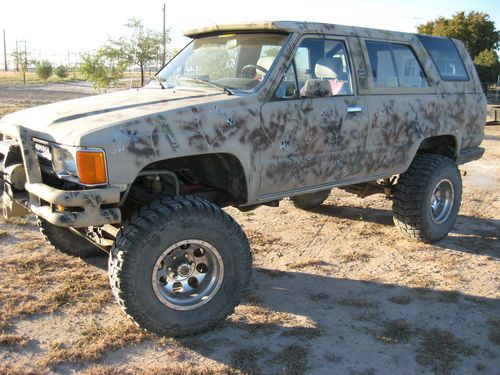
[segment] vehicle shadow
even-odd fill
[[[288,358],[302,355],[309,373],[371,373],[370,369],[383,369],[384,373],[410,373],[422,372],[422,367],[415,362],[416,355],[422,348],[422,341],[434,329],[451,333],[459,341],[464,340],[465,345],[481,347],[473,361],[482,361],[487,365],[495,360],[483,359],[484,353],[500,354],[498,348],[488,340],[489,328],[487,321],[500,312],[500,301],[454,292],[443,292],[397,285],[355,280],[298,272],[279,272],[255,267],[249,297],[221,327],[213,331],[190,338],[178,339],[179,344],[217,362],[233,366],[245,373],[275,372],[277,364],[280,373],[295,373],[289,368],[297,365],[298,358]],[[395,356],[410,363],[394,361]],[[441,361],[438,352],[435,361]],[[445,352],[442,360],[447,361]]]
[[[452,235],[445,238],[433,244],[440,247],[469,253],[486,255],[500,260],[500,220],[481,218],[464,215],[459,215],[456,223],[451,231]],[[386,210],[369,208],[361,208],[346,206],[323,205],[311,211],[320,214],[325,215],[335,218],[369,222],[380,225],[389,226],[393,226],[392,213],[390,210]],[[395,227],[395,236],[399,234]]]

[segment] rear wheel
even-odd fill
[[[289,198],[289,200],[293,206],[305,210],[310,210],[315,208],[321,205],[328,197],[331,191],[331,189],[326,190],[295,196]]]
[[[401,174],[395,189],[393,203],[394,223],[409,238],[421,240],[425,242],[434,242],[444,238],[455,224],[461,204],[462,184],[460,173],[454,161],[448,157],[437,155],[422,154],[416,156],[407,172]]]
[[[250,279],[251,271],[251,255],[247,239],[240,227],[230,216],[216,206],[199,198],[186,197],[173,199],[168,198],[155,201],[132,216],[130,222],[126,223],[118,235],[111,252],[109,262],[110,282],[114,295],[128,316],[140,326],[149,331],[168,336],[183,336],[201,332],[214,327],[232,313],[241,299]]]
[[[103,251],[89,241],[65,228],[56,226],[43,219],[39,218],[37,224],[41,233],[42,233],[46,240],[59,251],[65,254],[82,258],[97,256],[103,254]]]

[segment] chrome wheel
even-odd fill
[[[176,310],[189,310],[197,308],[205,304],[212,299],[220,288],[224,275],[224,267],[221,255],[216,248],[206,242],[199,240],[186,240],[175,243],[163,252],[155,264],[152,275],[153,288],[158,299],[167,306]]]
[[[453,206],[454,196],[454,190],[453,185],[450,180],[446,179],[441,179],[437,184],[434,189],[433,193],[431,197],[430,205],[431,217],[435,224],[439,224],[445,221],[449,216]]]

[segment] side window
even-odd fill
[[[419,35],[418,37],[431,57],[443,80],[448,81],[468,81],[469,77],[467,73],[462,59],[454,43],[450,39],[437,37]]]
[[[387,88],[398,87],[411,88],[428,87],[428,82],[424,73],[413,51],[407,46],[402,44],[382,42],[367,41],[366,44],[374,82],[374,86]]]
[[[390,46],[388,43],[374,42],[368,42],[367,40],[366,44],[374,82],[376,87],[398,87],[398,81]]]
[[[352,84],[352,78],[346,46],[343,41],[314,38],[309,38],[303,40],[296,52],[294,58],[297,80],[294,87],[296,96],[299,92],[301,97],[313,98],[317,97],[353,95]],[[275,95],[278,98],[286,98],[297,97],[288,95],[291,91],[290,86],[294,68],[292,64],[285,75]]]

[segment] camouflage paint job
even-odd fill
[[[269,75],[266,83],[254,93],[230,95],[208,88],[195,91],[139,89],[62,102],[26,110],[4,117],[0,123],[0,133],[14,124],[20,133],[15,138],[21,141],[29,183],[40,182],[40,167],[29,145],[32,137],[71,146],[100,147],[106,151],[110,187],[132,183],[139,172],[153,162],[177,157],[215,153],[231,154],[240,161],[248,186],[247,204],[323,189],[327,186],[343,185],[385,177],[403,172],[408,168],[422,140],[436,135],[451,135],[456,139],[457,151],[478,146],[482,142],[486,110],[486,101],[471,61],[462,43],[455,41],[471,78],[470,82],[445,82],[441,80],[435,66],[414,34],[337,25],[293,22],[264,22],[210,27],[187,32],[187,36],[196,37],[215,33],[237,31],[277,31],[291,34]],[[274,101],[272,97],[302,37],[328,37],[346,41],[354,82],[354,95],[341,97],[311,98]],[[423,89],[398,89],[381,90],[374,87],[364,47],[364,40],[382,40],[411,45],[428,76],[430,87]],[[347,113],[347,106],[360,106],[363,110],[358,113]]]

